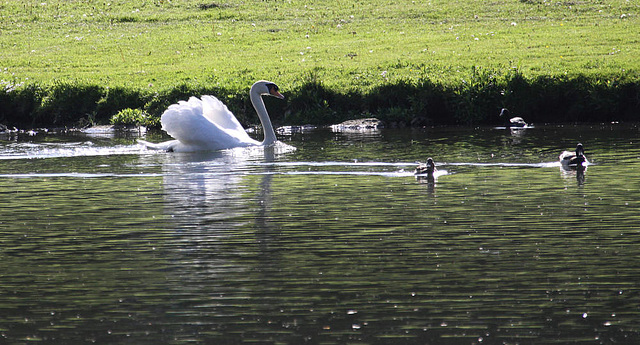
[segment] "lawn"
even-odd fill
[[[640,3],[626,0],[545,1],[539,0],[506,0],[489,2],[476,0],[391,1],[387,0],[261,1],[144,1],[0,0],[0,80],[6,91],[15,95],[4,99],[15,103],[19,89],[38,87],[35,104],[22,115],[39,121],[48,117],[51,109],[42,105],[59,85],[82,87],[90,86],[129,91],[139,98],[138,105],[157,116],[166,102],[176,101],[164,98],[155,109],[153,95],[182,96],[190,91],[219,92],[230,98],[232,110],[243,111],[248,86],[258,78],[275,81],[295,105],[279,118],[280,122],[314,122],[306,113],[332,112],[317,123],[372,113],[389,117],[412,103],[406,100],[379,106],[371,98],[381,97],[380,90],[400,92],[410,86],[414,98],[422,95],[428,83],[431,97],[442,98],[438,109],[459,122],[473,122],[488,115],[468,115],[507,105],[522,106],[533,101],[514,94],[513,80],[538,88],[556,79],[577,89],[575,80],[588,84],[587,89],[617,91],[618,85],[624,85],[624,97],[637,97],[640,66]],[[459,107],[455,94],[468,93],[470,87],[476,92],[491,94],[493,105]],[[116,110],[120,104],[97,109],[100,120]],[[321,88],[314,101],[320,105],[304,104],[310,90]],[[634,111],[638,106],[627,105],[625,111]],[[416,117],[414,106],[414,114],[402,113],[401,117]],[[14,107],[0,107],[5,113]],[[11,117],[0,113],[0,120]]]

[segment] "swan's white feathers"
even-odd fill
[[[245,130],[235,117],[231,111],[229,111],[226,105],[214,96],[205,95],[202,96],[203,110],[203,116],[219,126],[228,130],[237,131],[246,134]]]
[[[264,135],[264,140],[260,142],[251,138],[225,104],[213,96],[191,97],[186,101],[180,101],[176,104],[170,105],[161,117],[162,129],[175,139],[167,142],[156,144],[139,141],[151,149],[162,149],[167,151],[182,152],[221,150],[239,147],[261,146],[266,147],[278,143],[273,127],[261,96],[268,95],[280,98],[284,98],[277,90],[277,86],[271,82],[262,80],[253,84],[249,92],[251,102],[263,127]]]
[[[202,100],[191,96],[188,101],[180,101],[176,104],[171,105],[161,116],[162,129],[181,143],[180,147],[190,147],[191,149],[215,147],[220,149],[260,144],[247,134],[235,117],[222,102],[212,96],[203,96]],[[180,150],[179,146],[174,148]]]

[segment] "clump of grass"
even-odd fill
[[[111,124],[116,125],[141,126],[153,127],[158,125],[158,117],[152,117],[143,110],[138,108],[136,109],[127,108],[120,111],[116,114],[111,117],[110,122]]]
[[[51,87],[42,89],[44,91],[34,115],[34,120],[47,125],[62,126],[73,123],[79,118],[92,115],[96,109],[97,102],[101,99],[104,89],[96,85],[79,84],[63,81],[56,81]]]
[[[307,124],[324,125],[337,123],[350,119],[375,116],[391,125],[404,126],[445,125],[480,125],[501,123],[498,114],[500,108],[507,107],[534,123],[637,121],[640,113],[640,85],[637,79],[623,76],[616,78],[578,75],[527,77],[516,69],[500,70],[478,68],[460,76],[463,81],[456,83],[443,82],[433,75],[426,74],[414,79],[403,79],[366,90],[353,90],[344,94],[325,84],[317,74],[309,73],[289,90],[282,90],[286,97],[285,101],[264,97],[274,124]],[[50,85],[30,84],[14,87],[10,91],[0,92],[0,123],[20,127],[73,125],[79,123],[103,124],[111,122],[158,126],[160,114],[171,104],[194,95],[213,94],[224,102],[243,125],[257,124],[258,120],[248,96],[248,87],[233,89],[218,87],[208,87],[195,83],[181,83],[158,92],[146,90],[89,86],[81,83],[55,83]]]
[[[345,106],[337,103],[336,99],[337,95],[324,85],[322,81],[318,76],[317,72],[309,72],[302,77],[303,83],[296,89],[289,93],[289,98],[287,108],[287,115],[285,119],[287,123],[301,124],[305,123],[320,124],[324,125],[329,124],[336,123],[340,118],[336,111]]]

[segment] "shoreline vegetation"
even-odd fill
[[[265,99],[274,125],[329,125],[352,119],[376,117],[391,127],[453,125],[492,125],[505,123],[497,115],[504,106],[531,123],[640,122],[640,46],[638,36],[640,5],[626,0],[563,2],[546,0],[462,1],[335,1],[237,1],[219,2],[144,0],[100,2],[55,0],[44,2],[0,1],[0,123],[12,128],[77,127],[106,124],[134,124],[159,127],[159,117],[168,105],[195,95],[211,94],[222,100],[244,125],[258,123],[247,93],[254,80],[265,79],[278,83],[286,101]]]
[[[366,94],[354,92],[344,94],[327,87],[319,80],[309,80],[296,89],[285,91],[286,101],[265,100],[273,120],[277,125],[330,125],[353,119],[376,117],[391,127],[413,127],[447,125],[483,125],[504,124],[505,120],[498,117],[501,108],[518,109],[518,114],[532,123],[633,122],[640,120],[640,84],[635,80],[621,78],[571,77],[539,77],[531,80],[515,72],[505,75],[490,73],[475,73],[469,76],[469,82],[449,86],[435,83],[429,80],[403,81],[378,86]],[[0,95],[0,122],[10,127],[26,128],[45,127],[80,127],[109,124],[159,126],[159,117],[169,105],[193,95],[212,94],[221,99],[243,124],[256,124],[257,118],[245,90],[212,89],[204,85],[181,85],[159,92],[67,82],[58,82],[51,85],[30,84]]]

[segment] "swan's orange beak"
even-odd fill
[[[269,94],[280,99],[284,99],[285,97],[280,93],[279,92],[276,88],[270,88],[269,92],[271,93]]]

